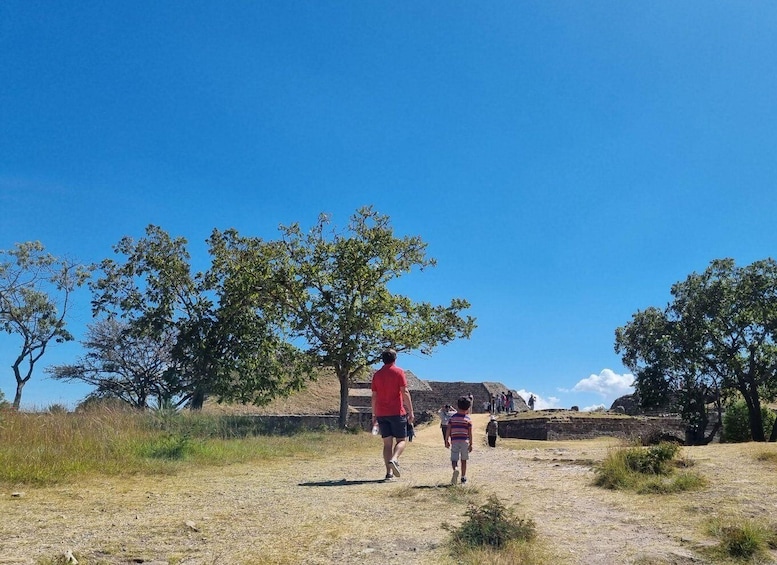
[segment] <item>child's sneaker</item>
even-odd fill
[[[453,485],[455,485],[457,482],[459,475],[459,471],[458,469],[454,469],[452,476],[451,483]]]
[[[467,484],[467,477],[462,477],[461,480],[461,484],[463,485]]]
[[[384,480],[387,481],[389,481],[393,479],[394,477],[394,475],[390,473],[387,473],[385,476]]]
[[[393,471],[393,475],[397,477],[400,477],[401,475],[398,461],[392,459],[389,463]]]

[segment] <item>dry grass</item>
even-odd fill
[[[484,419],[476,415],[477,443],[470,459],[470,484],[467,488],[449,486],[450,464],[437,426],[422,427],[402,458],[403,477],[387,484],[381,480],[384,470],[380,458],[380,441],[369,434],[323,436],[318,452],[298,457],[274,458],[219,467],[188,467],[167,475],[99,476],[55,486],[23,488],[23,496],[12,496],[12,486],[0,487],[0,563],[54,564],[70,548],[83,565],[142,562],[195,565],[377,563],[427,564],[482,563],[566,564],[607,565],[614,563],[683,565],[726,562],[723,557],[707,550],[720,542],[708,526],[713,517],[727,524],[745,520],[769,524],[777,501],[776,446],[746,444],[683,448],[684,456],[709,483],[701,492],[663,495],[626,493],[595,488],[593,465],[619,444],[613,440],[551,442],[499,440],[495,450],[484,445]],[[503,552],[480,551],[454,556],[448,554],[448,533],[440,525],[461,523],[468,504],[477,504],[493,494],[536,523],[538,539],[534,544],[512,547]],[[767,551],[761,562],[777,562],[777,554]]]
[[[272,414],[338,414],[340,403],[339,382],[335,374],[330,369],[321,369],[315,381],[310,381],[304,389],[284,398],[277,398],[265,406],[226,404],[220,404],[210,401],[206,402],[203,412],[213,414],[257,414],[261,415]]]

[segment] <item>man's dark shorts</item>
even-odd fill
[[[402,416],[398,416],[378,417],[377,420],[382,438],[391,437],[402,439],[407,438],[407,419],[406,414]]]

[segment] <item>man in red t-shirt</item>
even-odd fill
[[[404,371],[395,365],[397,354],[395,350],[389,349],[383,352],[381,356],[384,366],[373,374],[372,383],[372,423],[379,426],[381,435],[383,439],[383,457],[386,468],[386,480],[400,476],[400,472],[398,459],[405,447],[407,435],[407,424],[414,422],[414,416],[410,394],[407,387],[407,381]]]

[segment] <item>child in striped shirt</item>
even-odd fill
[[[459,476],[458,463],[461,459],[461,485],[467,484],[467,466],[468,456],[473,448],[473,430],[472,421],[468,413],[471,406],[471,401],[466,397],[460,397],[457,402],[457,412],[450,417],[446,433],[445,446],[451,450],[451,462],[453,470],[451,484],[456,484]]]

